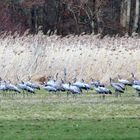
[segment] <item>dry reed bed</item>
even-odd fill
[[[83,78],[89,81],[91,77],[97,79],[99,79],[104,82],[108,82],[109,77],[115,77],[119,74],[125,77],[129,78],[131,72],[134,72],[139,79],[140,77],[140,38],[136,36],[131,38],[126,36],[124,37],[106,37],[103,39],[99,39],[99,37],[94,35],[76,36],[70,36],[63,38],[59,38],[61,37],[55,35],[50,37],[40,34],[33,36],[31,35],[19,37],[17,34],[15,38],[9,35],[6,38],[0,37],[0,67],[1,77],[7,79],[16,80],[17,75],[22,79],[26,79],[30,75],[34,77],[54,75],[58,72],[59,74],[59,78],[63,76],[63,72],[65,67],[67,70],[67,75],[69,80],[73,79],[75,76],[80,79]]]

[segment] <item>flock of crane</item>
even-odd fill
[[[61,79],[61,83],[58,83],[57,80],[52,78],[53,77],[48,77],[48,80],[41,85],[36,84],[31,81],[32,80],[26,81],[22,81],[18,84],[15,85],[10,82],[12,81],[6,81],[1,78],[0,79],[0,92],[4,94],[2,95],[6,95],[7,92],[13,92],[17,94],[19,93],[28,94],[35,94],[37,89],[38,90],[43,89],[49,92],[58,93],[67,92],[67,97],[70,93],[71,94],[74,96],[78,94],[81,94],[85,89],[88,93],[89,90],[94,90],[104,98],[106,94],[112,94],[112,91],[99,81],[92,80],[90,83],[86,83],[83,79],[80,81],[79,81],[75,78],[73,82],[72,83],[70,82],[66,83],[65,81]],[[114,88],[116,97],[121,96],[121,93],[124,93],[125,89],[126,91],[126,86],[130,86],[136,90],[138,94],[139,98],[140,96],[140,80],[137,80],[134,75],[132,72],[132,80],[121,79],[119,75],[117,82],[110,78],[110,85]]]

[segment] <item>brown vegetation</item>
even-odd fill
[[[49,37],[41,33],[37,33],[39,34],[33,36],[31,35],[13,38],[11,34],[5,38],[0,38],[0,67],[1,75],[2,79],[10,79],[13,81],[17,80],[17,75],[20,79],[27,80],[29,76],[33,79],[32,80],[37,82],[42,83],[46,80],[48,76],[53,76],[56,78],[55,74],[59,72],[58,79],[65,78],[65,73],[67,74],[66,78],[69,82],[76,77],[79,79],[84,79],[90,82],[91,78],[98,79],[105,83],[109,81],[109,77],[116,78],[118,74],[125,78],[131,78],[131,72],[135,73],[136,76],[139,80],[140,76],[139,70],[140,68],[140,56],[139,58],[140,50],[140,41],[139,37],[135,36],[131,37],[126,36],[122,37],[111,37],[105,36],[102,40],[96,35],[72,36],[60,38],[59,36],[54,35]]]
[[[0,32],[7,31],[12,31],[12,32],[16,31],[22,34],[26,29],[30,29],[30,33],[38,33],[39,30],[42,30],[44,34],[48,34],[50,35],[55,33],[55,32],[59,35],[78,34],[85,33],[89,34],[93,32],[95,33],[99,33],[104,35],[108,34],[112,35],[117,34],[123,35],[128,32],[130,36],[134,32],[140,33],[140,26],[139,28],[140,20],[140,4],[139,0],[22,0],[9,2],[10,0],[5,1],[0,1]]]

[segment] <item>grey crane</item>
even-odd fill
[[[19,85],[18,83],[19,88],[22,90],[24,91],[22,92],[26,91],[28,96],[28,92],[29,93],[35,94],[35,90],[32,88],[28,86],[22,81]]]
[[[63,91],[63,89],[61,85],[56,82],[57,81],[52,79],[50,80],[46,83],[45,84],[44,86],[49,86],[54,88],[58,91],[61,92],[59,91]]]
[[[121,83],[117,83],[113,82],[113,81],[110,77],[110,82],[111,86],[115,89],[115,95],[117,98],[120,94],[121,97],[121,93],[124,93],[125,88],[123,84]]]
[[[73,97],[77,97],[74,95],[80,94],[81,93],[81,89],[78,87],[74,85],[72,85],[69,81],[69,90],[73,95]]]
[[[76,86],[82,90],[87,90],[87,91],[91,88],[89,84],[85,83],[83,79],[82,78],[82,82],[78,81],[77,80],[75,77],[74,81],[75,82],[71,85]]]
[[[43,89],[47,90],[49,92],[55,92],[56,94],[57,90],[57,89],[51,86],[44,86]]]
[[[96,81],[92,78],[91,77],[91,81],[90,85],[92,86],[105,87],[104,83],[103,85],[99,80]]]
[[[86,83],[84,79],[82,79],[82,83],[84,84],[85,88],[85,90],[90,90],[91,88],[90,84]]]
[[[51,92],[57,93],[55,92],[60,93],[60,91],[63,91],[63,89],[56,81],[58,78],[58,72],[56,75],[56,79],[52,79],[51,75],[50,77],[49,75],[47,83],[45,83],[43,88],[48,91]],[[58,95],[59,95],[59,94],[58,93]]]
[[[5,92],[11,92],[20,93],[21,92],[19,88],[16,86],[12,84],[11,83],[10,79],[7,83],[5,80],[3,82],[1,79],[0,84],[0,91],[1,89],[3,91],[3,95],[6,95]]]
[[[125,85],[126,86],[132,86],[132,82],[130,82],[130,81],[126,79],[122,79],[120,75],[118,75],[118,82],[119,82]]]
[[[138,95],[139,98],[140,96],[140,85],[135,85],[135,84],[131,86],[137,91]]]
[[[104,87],[99,87],[101,86],[94,85],[94,87],[93,85],[94,89],[96,92],[97,93],[102,95],[103,99],[105,99],[105,95],[108,94],[112,94],[111,90],[108,89]]]
[[[57,72],[56,77],[54,80],[50,75],[48,78],[47,84],[46,82],[44,85],[45,86],[50,86],[56,89],[58,90],[56,91],[63,91],[63,89],[60,84],[57,83],[58,76],[59,72],[58,74]]]
[[[26,85],[26,82],[22,81],[20,82],[22,83],[17,84],[18,88],[22,90],[23,92],[23,96],[25,92],[28,96],[28,92],[29,93],[35,94],[35,90],[32,88]],[[20,79],[17,75],[17,80],[20,81]],[[31,78],[29,77],[28,77],[29,79]]]
[[[70,88],[70,83],[68,83],[68,84],[64,82],[65,81],[61,79],[61,84],[63,91],[66,91],[67,93],[67,97],[68,99],[68,95],[71,93]]]
[[[68,93],[69,89],[69,84],[65,83],[64,80],[61,79],[61,83],[62,91],[67,91]]]
[[[28,82],[24,82],[24,84],[34,89],[40,90],[40,86],[30,81],[26,81]]]
[[[7,90],[6,81],[2,81],[1,79],[0,84],[0,91],[2,91],[3,96],[7,95],[5,93]]]
[[[16,86],[10,83],[12,82],[9,80],[9,83],[6,84],[7,90],[10,91],[14,91],[16,93],[21,93],[20,89]]]
[[[131,83],[135,85],[140,85],[140,81],[136,79],[135,75],[133,74],[135,73],[131,73],[133,82]]]
[[[28,81],[24,81],[24,84],[28,86],[29,87],[33,88],[34,89],[40,90],[40,86],[36,84],[31,81],[31,76],[28,76]]]

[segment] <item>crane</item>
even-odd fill
[[[82,78],[82,82],[78,81],[77,80],[75,77],[74,81],[75,82],[71,85],[76,86],[82,90],[83,88],[83,90],[87,90],[87,92],[90,88],[91,89],[90,85],[85,83],[83,79]]]
[[[134,86],[135,85],[140,85],[140,81],[135,78],[134,73],[131,73]]]
[[[57,89],[51,86],[44,86],[43,89],[47,90],[49,92],[57,92]]]
[[[139,98],[140,96],[140,85],[135,85],[135,84],[131,86],[137,91],[138,95]]]
[[[120,94],[121,97],[121,93],[124,93],[125,88],[123,84],[121,83],[117,83],[113,82],[113,81],[110,77],[110,82],[111,86],[115,89],[115,95],[117,98]]]
[[[82,90],[77,86],[73,85],[69,82],[69,90],[73,95],[74,98],[76,96],[74,95],[80,94]]]
[[[105,95],[108,94],[112,94],[111,90],[108,89],[104,87],[99,87],[101,86],[94,85],[94,87],[93,85],[94,89],[96,92],[97,93],[102,95],[103,99],[105,99]]]
[[[18,84],[19,88],[22,90],[24,91],[22,92],[27,91],[25,92],[30,93],[35,94],[35,90],[32,88],[28,86],[22,81],[22,83]],[[27,93],[27,95],[28,95],[28,94]]]
[[[40,90],[40,86],[30,81],[26,81],[28,82],[24,82],[25,85],[34,89],[36,89]]]
[[[125,85],[126,86],[132,86],[132,84],[129,80],[125,79],[123,79],[119,76],[121,75],[118,75],[118,82],[119,82]]]
[[[96,85],[95,86],[105,87],[104,83],[103,85],[99,80],[96,81],[92,78],[91,77],[91,81],[90,85],[92,86]]]

